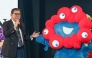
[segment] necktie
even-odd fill
[[[18,47],[22,47],[23,45],[22,39],[20,33],[19,28],[16,28],[18,39]]]

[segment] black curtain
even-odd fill
[[[18,7],[21,11],[21,16],[22,14],[21,21],[23,21],[26,27],[26,32],[29,36],[30,35],[34,32],[32,31],[37,31],[41,32],[45,26],[44,23],[45,25],[45,0],[18,0]],[[32,40],[24,42],[26,43],[25,46],[25,58],[53,58],[52,51],[52,49],[49,49],[49,50],[45,52],[44,49],[44,45],[37,43],[35,40],[31,41]]]
[[[32,1],[30,0],[18,0],[18,7],[21,11],[21,22],[22,20],[25,25],[26,29],[26,31],[27,35],[31,35],[33,31],[34,26],[33,25],[33,21],[32,8]],[[24,42],[26,43],[25,46],[25,58],[31,58],[32,54],[31,50],[32,51],[34,50],[30,47],[35,47],[30,44],[33,44],[34,46],[34,42],[32,40],[31,42],[29,41]]]
[[[21,19],[24,23],[26,27],[26,31],[28,35],[30,35],[34,32],[32,31],[37,31],[42,32],[42,31],[45,26],[45,24],[46,20],[50,19],[51,16],[57,13],[57,12],[59,8],[64,6],[71,7],[73,5],[79,5],[83,8],[84,12],[85,12],[90,15],[92,16],[92,5],[91,7],[92,3],[92,0],[18,0],[18,7],[21,11],[22,15]],[[44,51],[44,45],[40,44],[35,41],[35,38],[32,42],[31,40],[24,42],[26,43],[25,46],[25,58],[54,58],[55,50],[54,50],[50,48],[49,49],[48,51]]]

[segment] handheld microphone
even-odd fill
[[[20,28],[20,24],[18,24],[17,28],[19,29]]]
[[[17,29],[21,28],[20,27],[20,23],[17,25]],[[20,22],[20,20],[18,21]]]

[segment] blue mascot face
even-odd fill
[[[58,34],[65,38],[65,37],[70,36],[70,38],[73,34],[77,34],[80,28],[79,27],[77,22],[71,23],[70,23],[66,21],[67,22],[61,22],[57,24],[54,26],[54,31],[55,29],[56,34]]]

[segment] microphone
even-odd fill
[[[16,26],[16,31],[19,31],[20,24],[18,24],[17,28]]]
[[[17,26],[18,30],[20,26],[20,25],[19,23]],[[19,21],[20,23],[20,20]]]
[[[19,30],[20,25],[19,23],[17,27]]]

